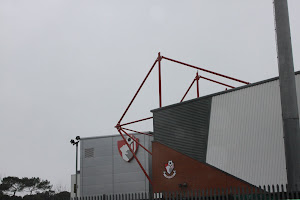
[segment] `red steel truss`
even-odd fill
[[[153,118],[154,117],[150,117],[134,121],[121,124],[121,122],[131,106],[133,102],[151,73],[156,64],[157,63],[158,63],[158,67],[159,95],[159,107],[162,107],[162,100],[161,77],[161,63],[162,59],[164,59],[173,62],[202,71],[208,73],[244,84],[249,84],[249,82],[247,82],[234,78],[218,73],[202,68],[195,66],[179,61],[169,58],[162,56],[161,57],[160,51],[154,63],[151,67],[146,76],[139,87],[129,104],[122,115],[120,119],[115,127],[118,131],[119,133],[122,137],[131,152],[138,163],[143,172],[149,181],[152,186],[152,182],[149,176],[137,157],[126,140],[123,134],[124,134],[132,139],[137,143],[146,151],[151,155],[153,154],[139,142],[127,133],[125,130],[141,134],[149,135],[152,136],[152,134],[149,134],[141,132],[126,128],[124,128],[124,126],[143,121],[148,120]],[[197,90],[197,99],[199,96],[199,83],[200,79],[202,79],[222,85],[230,88],[234,88],[233,86],[202,76],[199,75],[197,70],[196,75],[186,92],[180,102],[182,102],[188,93],[195,82],[196,82]]]

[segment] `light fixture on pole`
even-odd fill
[[[76,199],[78,196],[78,192],[77,194],[78,188],[77,176],[78,170],[78,144],[80,140],[80,136],[76,136],[75,140],[71,139],[70,143],[74,146],[75,144],[76,146],[76,167],[75,178],[74,191]]]

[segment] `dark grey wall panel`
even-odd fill
[[[171,106],[166,107],[162,109],[153,110],[154,136],[154,140],[195,159],[203,162],[206,160],[207,142],[209,129],[209,125],[211,105],[211,97],[199,99],[185,103],[176,104]]]

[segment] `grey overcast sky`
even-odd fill
[[[68,142],[77,135],[84,137],[116,134],[114,127],[155,59],[159,51],[166,56],[247,81],[254,82],[277,76],[278,72],[277,67],[273,9],[273,0],[190,0],[186,1],[172,0],[125,0],[116,1],[91,0],[87,1],[71,0],[28,0],[24,1],[10,0],[0,0],[0,172],[0,176],[38,176],[49,180],[55,185],[70,187],[70,175],[75,171],[75,148]],[[194,77],[197,71],[166,61],[162,61],[163,106],[178,102]],[[155,69],[123,122],[151,116],[150,110],[158,107],[158,98],[157,69]],[[293,47],[295,70],[300,70],[300,0],[289,0],[290,17]],[[200,94],[204,95],[226,89],[204,81],[200,81]],[[139,131],[152,130],[151,122],[132,126]],[[194,88],[187,98],[194,98],[196,94]],[[226,81],[236,87],[242,84]],[[215,77],[204,73],[200,73],[211,78]]]

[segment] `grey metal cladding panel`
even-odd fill
[[[84,153],[84,149],[89,148],[94,148],[94,157],[86,158],[82,155],[81,175],[82,190],[81,194],[85,196],[86,195],[90,195],[99,193],[106,191],[112,191],[113,179],[113,163],[112,154],[113,156],[112,147],[112,138],[98,138],[94,139],[90,139],[82,140],[82,153]]]
[[[142,171],[143,170],[139,170],[139,171],[128,173],[123,173],[115,174],[114,179],[114,183],[126,183],[131,184],[129,183],[134,182],[145,181],[145,177],[146,178]]]
[[[112,165],[112,161],[111,156],[102,156],[104,157],[90,158],[83,158],[83,163],[82,168],[94,166],[101,166]]]
[[[282,126],[281,108],[279,88],[279,80],[269,82],[229,93],[213,97],[212,102],[210,125],[207,154],[207,163],[227,172],[244,180],[255,185],[279,184],[283,184],[287,183],[284,149],[283,131]]]
[[[106,175],[102,175],[101,178],[99,176],[83,177],[83,181],[85,184],[85,186],[99,185],[112,184],[113,182],[112,178],[112,174],[104,174]]]
[[[112,188],[112,184],[105,184],[104,186],[102,185],[98,185],[86,186],[82,187],[85,192],[85,194],[81,196],[89,196],[103,194],[112,194],[113,192]],[[100,190],[101,192],[101,193],[99,192]]]
[[[153,112],[154,126],[154,140],[163,144],[197,160],[204,162],[206,160],[207,142],[209,129],[209,125],[211,105],[211,97],[207,98],[185,104],[179,104],[175,106]]]
[[[148,192],[145,189],[145,181],[140,181],[138,182],[130,183],[130,187],[129,188],[127,183],[115,183],[115,194],[133,193]]]
[[[112,174],[112,165],[102,166],[104,165],[98,165],[100,166],[86,167],[84,169],[84,175],[83,173],[82,177],[97,176],[102,176],[104,174]]]

